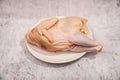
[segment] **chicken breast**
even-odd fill
[[[28,31],[26,35],[26,40],[27,38],[28,43],[32,44],[40,48],[42,48],[48,51],[66,51],[83,52],[100,52],[102,50],[103,44],[102,42],[98,42],[90,39],[90,38],[86,37],[89,35],[89,32],[86,25],[87,21],[85,18],[77,17],[73,16],[71,17],[67,17],[59,19],[57,18],[53,18],[43,21],[34,28],[32,30]]]

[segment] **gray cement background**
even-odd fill
[[[0,0],[0,80],[120,80],[120,0]],[[84,17],[88,19],[88,24],[92,29],[94,33],[94,38],[99,41],[103,41],[105,45],[104,48],[103,52],[96,54],[91,53],[87,54],[82,58],[72,63],[58,65],[45,63],[34,58],[28,51],[25,44],[25,35],[26,31],[32,27],[35,23],[41,19],[54,16],[72,16],[70,15],[80,16]]]

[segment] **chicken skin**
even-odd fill
[[[54,18],[48,19],[43,21],[35,27],[27,32],[26,36],[27,42],[40,48],[42,48],[48,51],[66,51],[83,52],[100,52],[102,50],[103,44],[102,42],[98,42],[93,40],[88,37],[89,33],[89,32],[86,25],[87,21],[85,18],[78,17],[72,16],[71,17],[67,17],[58,19],[59,18]]]

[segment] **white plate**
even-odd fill
[[[40,60],[50,63],[65,63],[70,62],[76,60],[80,58],[84,55],[87,53],[85,52],[80,53],[70,52],[55,52],[57,53],[53,52],[49,52],[42,49],[36,47],[32,45],[27,42],[26,43],[27,47],[29,51],[30,51],[32,55]],[[89,28],[90,33],[89,37],[92,38],[92,34]],[[34,26],[33,26],[34,28],[37,24]],[[41,21],[40,19],[39,23]],[[62,17],[57,17],[60,18]]]

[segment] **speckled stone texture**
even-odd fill
[[[120,80],[120,0],[0,0],[0,80]],[[33,25],[41,19],[50,17],[55,16],[71,16],[71,15],[84,17],[88,19],[88,26],[91,27],[94,34],[94,38],[99,41],[103,41],[104,43],[104,47],[103,52],[102,52],[98,54],[89,53],[84,56],[80,59],[74,62],[65,64],[58,64],[60,65],[53,64],[49,64],[41,61],[32,56],[28,50],[27,49],[25,43],[25,35],[26,31],[30,29]]]

